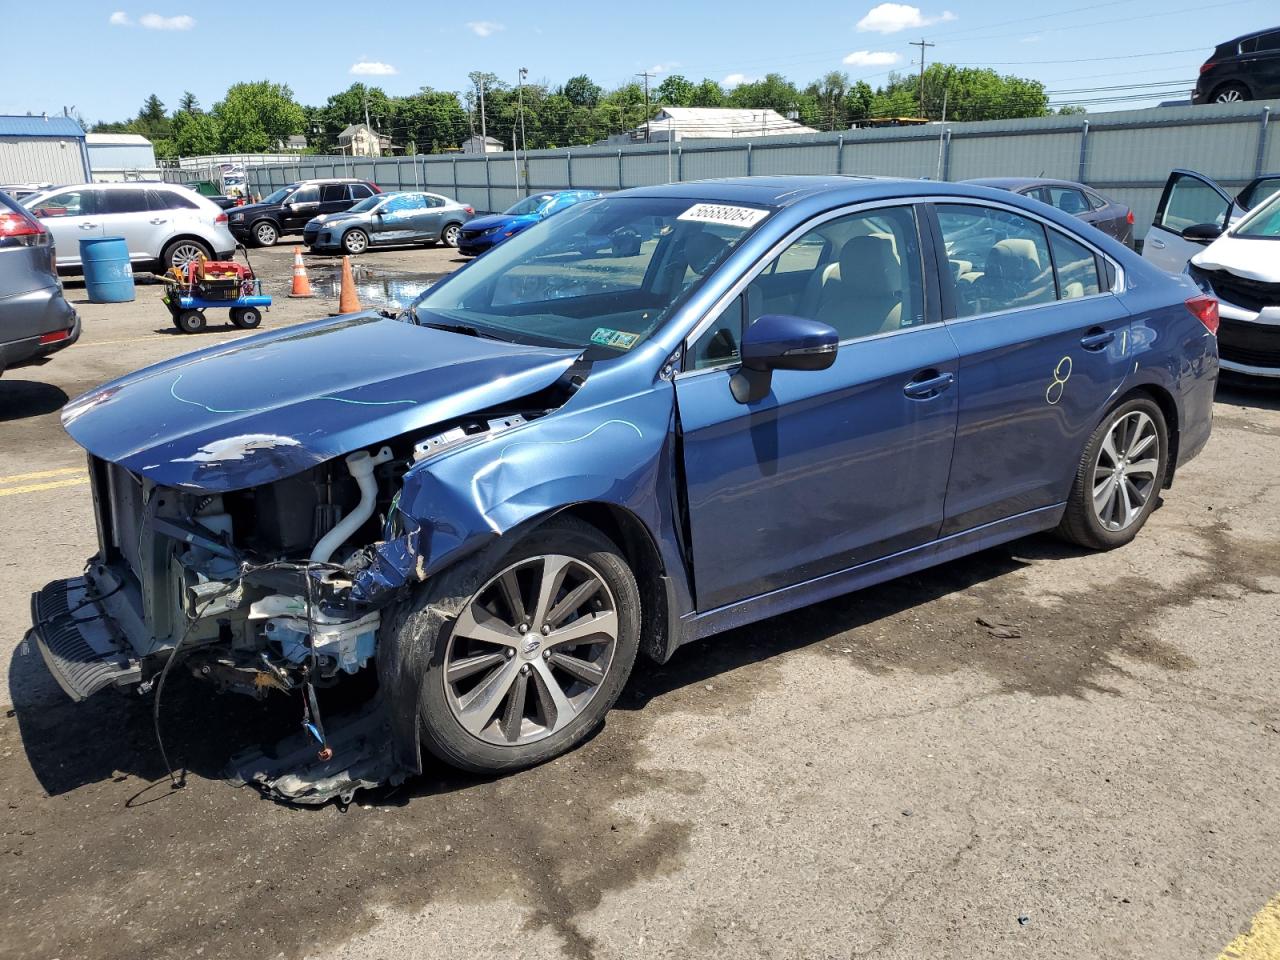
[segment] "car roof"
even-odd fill
[[[993,178],[972,178],[963,182],[1009,190],[1038,185],[1071,187],[1097,193],[1094,189],[1078,182],[1051,178],[1033,177],[995,177]]]
[[[897,197],[939,195],[965,197],[988,197],[983,185],[932,180],[848,175],[795,175],[746,177],[690,181],[621,191],[611,196],[664,197],[722,203],[742,203],[779,208],[791,206],[816,197],[840,204]]]
[[[1233,43],[1259,36],[1277,32],[1280,32],[1280,25],[1248,32],[1225,42],[1228,43]]]

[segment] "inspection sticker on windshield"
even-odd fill
[[[623,350],[628,350],[640,339],[638,334],[615,330],[610,328],[600,327],[593,332],[590,338],[591,343]]]
[[[677,220],[720,224],[747,228],[755,225],[768,215],[768,211],[756,208],[706,203],[698,203],[677,216]]]

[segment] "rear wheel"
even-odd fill
[[[457,248],[461,225],[456,223],[451,223],[444,228],[441,238],[445,245],[453,248]]]
[[[1234,103],[1250,100],[1249,90],[1243,85],[1238,83],[1227,83],[1216,89],[1211,98],[1212,102],[1219,103]]]
[[[205,315],[200,310],[190,309],[179,312],[174,318],[174,325],[184,333],[197,333],[204,329],[206,321]]]
[[[229,311],[230,319],[235,326],[242,329],[253,329],[260,325],[262,318],[260,311],[252,307],[244,307],[242,308],[233,308]]]
[[[255,244],[262,247],[270,247],[275,245],[279,238],[279,230],[273,222],[264,220],[254,224],[251,231]]]
[[[1095,549],[1110,549],[1130,542],[1142,527],[1156,505],[1166,472],[1168,451],[1167,426],[1159,406],[1152,400],[1142,397],[1127,401],[1107,415],[1086,444],[1064,515],[1057,530],[1064,538],[1079,545]]]
[[[369,237],[363,230],[357,229],[351,229],[344,234],[342,240],[342,245],[345,252],[352,255],[357,255],[362,253],[369,247]]]
[[[202,242],[190,239],[182,238],[174,241],[167,245],[162,254],[163,265],[167,269],[178,269],[185,272],[186,268],[201,258],[209,259],[211,255],[210,249]]]
[[[541,763],[573,748],[598,727],[622,690],[637,656],[641,618],[636,580],[616,546],[595,528],[567,518],[542,525],[485,570],[475,570],[461,579],[481,585],[467,596],[431,598],[406,619],[397,643],[424,645],[425,668],[419,668],[419,714],[426,748],[445,761],[463,769],[484,772],[512,771]],[[457,584],[459,577],[441,578]]]

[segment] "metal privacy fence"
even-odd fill
[[[999,176],[1040,176],[1080,181],[1134,208],[1139,238],[1152,220],[1164,182],[1172,168],[1191,168],[1218,180],[1224,187],[1238,188],[1262,172],[1280,171],[1280,131],[1273,130],[1272,114],[1280,110],[1280,100],[1223,105],[1171,107],[1082,116],[946,124],[810,135],[627,146],[593,146],[519,154],[442,155],[373,159],[345,156],[303,156],[295,162],[249,167],[247,174],[252,192],[263,195],[292,180],[346,175],[374,181],[384,190],[426,189],[450,196],[483,212],[502,210],[530,192],[565,189],[615,190],[682,180],[770,174],[859,174],[954,180]]]

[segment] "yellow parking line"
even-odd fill
[[[60,468],[6,476],[0,476],[0,484],[41,479],[72,474],[84,474],[86,469],[82,466]]]
[[[1253,918],[1249,930],[1237,937],[1227,945],[1219,956],[1217,960],[1275,960],[1280,957],[1280,894],[1276,894]]]
[[[85,476],[42,483],[30,484],[16,487],[0,488],[0,497],[10,496],[46,490],[73,486],[88,483],[89,477]]]

